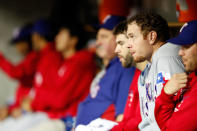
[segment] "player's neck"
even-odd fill
[[[165,44],[165,42],[158,42],[154,44],[153,47],[153,52],[151,57],[149,57],[151,58],[147,60],[150,62],[152,62],[152,58],[154,54],[161,46]]]
[[[136,63],[135,67],[141,71],[143,71],[145,69],[146,65],[146,64],[149,62],[145,60],[144,62]]]
[[[110,61],[109,59],[103,59],[102,61],[104,66],[107,67]]]
[[[65,50],[62,54],[65,59],[70,57],[74,55],[76,51],[75,49],[68,49],[70,50]]]
[[[41,50],[42,50],[46,47],[48,42],[45,40],[41,40],[39,44],[40,51]]]

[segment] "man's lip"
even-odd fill
[[[183,65],[186,66],[186,62],[183,61]]]
[[[182,59],[183,65],[186,66],[187,64],[187,60],[183,58]]]
[[[182,58],[183,63],[185,63],[187,60],[184,58]]]

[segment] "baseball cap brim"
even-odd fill
[[[166,41],[177,45],[187,45],[195,43],[196,42],[191,39],[185,39],[182,37],[180,37],[180,35],[176,37],[168,40]]]
[[[193,44],[197,42],[197,20],[195,20],[184,24],[180,30],[180,32],[178,36],[174,38],[168,40],[166,41],[177,45],[186,45]]]
[[[110,15],[106,16],[106,17],[103,22],[102,24],[98,25],[97,24],[97,29],[104,28],[104,29],[113,30],[114,27],[122,21],[126,20],[126,18],[127,17],[123,16]]]

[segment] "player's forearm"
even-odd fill
[[[167,124],[169,122],[174,111],[175,105],[175,101],[173,99],[174,95],[169,95],[164,92],[164,90],[162,90],[161,94],[158,98],[157,96],[155,108],[155,114],[156,120],[160,128],[163,129]]]
[[[15,66],[10,62],[7,60],[2,56],[0,56],[1,57],[0,60],[0,66],[1,68],[6,74],[15,79],[19,79],[23,77],[23,72],[22,74],[23,70],[21,67],[22,66]]]

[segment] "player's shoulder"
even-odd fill
[[[170,43],[165,43],[167,44],[162,45],[155,53],[153,57],[158,57],[156,58],[161,57],[175,57],[179,56],[178,53],[178,52],[180,48],[180,46]]]

